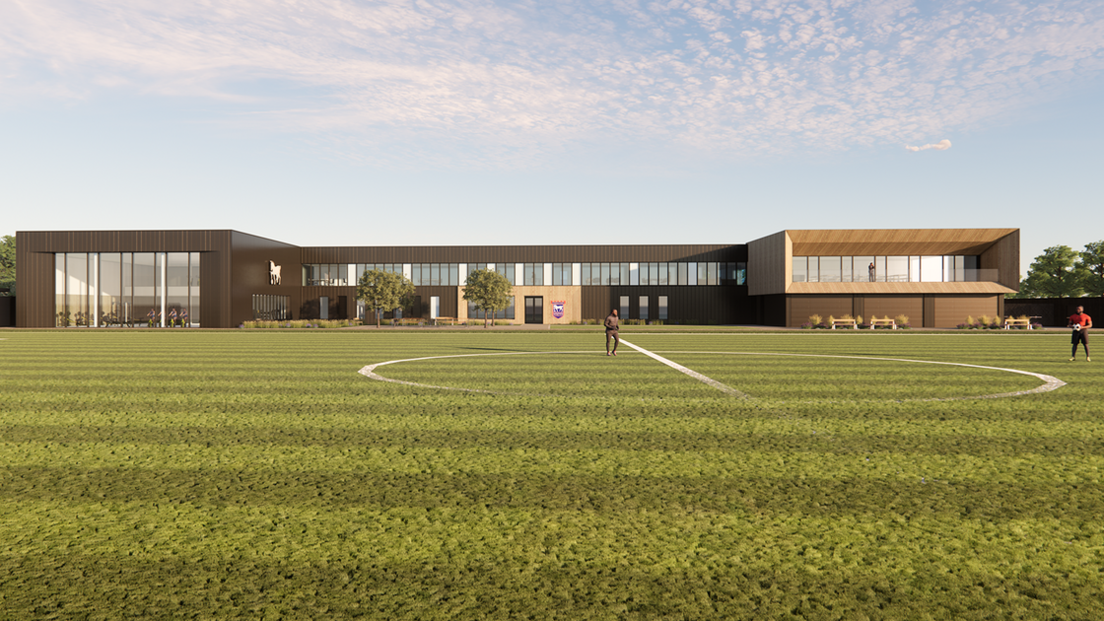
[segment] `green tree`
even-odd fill
[[[485,329],[489,321],[493,325],[493,317],[496,310],[505,309],[509,304],[512,293],[512,286],[504,276],[492,270],[486,269],[479,269],[469,273],[463,296],[466,301],[470,301],[479,309],[485,312]]]
[[[413,300],[415,288],[412,282],[403,275],[385,271],[372,269],[366,271],[360,276],[357,287],[357,299],[365,302],[366,306],[373,309],[377,320],[377,328],[380,324],[380,316],[382,312],[400,308],[408,304]]]
[[[1104,241],[1098,241],[1087,244],[1081,253],[1076,265],[1081,275],[1084,294],[1094,296],[1104,296]]]
[[[1030,266],[1027,277],[1021,282],[1020,297],[1081,297],[1083,278],[1076,264],[1080,254],[1067,246],[1061,245],[1047,248],[1042,255],[1037,256]]]
[[[15,295],[16,279],[16,240],[14,236],[6,235],[0,238],[0,289],[10,288],[10,295]],[[1,290],[0,295],[5,295]]]

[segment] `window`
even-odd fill
[[[523,284],[527,286],[543,286],[543,264],[537,263],[525,263],[523,266]]]
[[[677,263],[677,285],[684,286],[688,284],[688,276],[687,272],[688,264],[686,263]]]
[[[620,318],[624,319],[629,317],[630,309],[630,300],[629,296],[619,296],[619,307],[620,305],[619,314]]]
[[[494,319],[508,319],[512,320],[515,318],[514,301],[514,297],[510,297],[507,309],[497,309],[494,314]],[[474,303],[468,301],[468,317],[472,319],[485,319],[486,315],[485,311],[476,308]]]
[[[657,319],[665,321],[668,317],[668,296],[658,296],[658,314]]]
[[[841,281],[841,257],[835,256],[821,256],[819,259],[819,282],[828,282],[837,283]]]
[[[736,285],[746,285],[747,273],[747,266],[745,262],[738,262],[736,265]]]
[[[920,271],[918,280],[921,282],[942,282],[944,278],[944,274],[943,263],[944,257],[940,256],[923,256],[919,258],[920,260]]]
[[[647,321],[648,317],[648,296],[639,296],[639,319]]]
[[[199,325],[199,309],[200,253],[177,252],[169,253],[59,253],[55,255],[56,326],[85,326],[92,327],[118,325]],[[190,309],[186,324],[181,317]]]
[[[572,272],[570,263],[554,263],[552,269],[552,285],[555,286],[572,285],[572,280],[571,276]]]
[[[514,285],[518,284],[515,275],[515,263],[500,263],[495,265],[495,271],[500,274],[506,277],[510,284]]]
[[[795,256],[792,260],[792,282],[808,282],[808,258],[803,256]]]

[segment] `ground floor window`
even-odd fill
[[[173,253],[55,253],[55,325],[99,327],[116,326],[147,326],[151,327],[200,326],[200,273],[201,253]]]
[[[513,320],[515,317],[515,308],[514,297],[510,297],[507,309],[496,310],[493,317],[495,319],[508,319]],[[487,319],[486,312],[475,307],[474,303],[468,301],[468,317],[471,319]]]

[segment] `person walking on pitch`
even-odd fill
[[[606,342],[607,356],[616,356],[616,351],[619,344],[619,321],[617,309],[612,309],[610,314],[605,319],[604,324],[606,331]],[[610,345],[611,337],[613,340],[613,348],[611,354]]]

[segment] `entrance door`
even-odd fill
[[[539,296],[525,296],[525,324],[543,324],[543,297]]]

